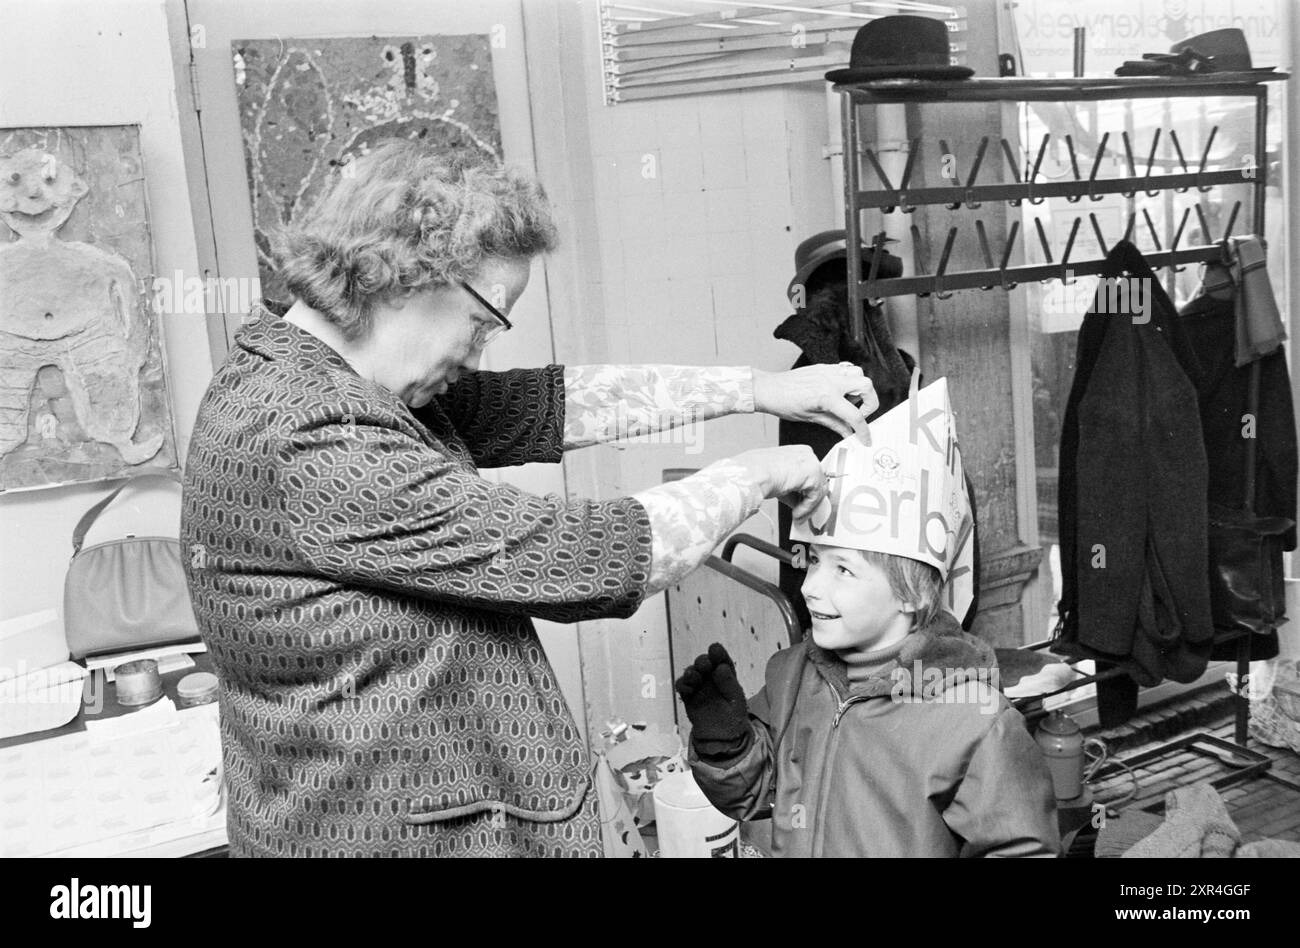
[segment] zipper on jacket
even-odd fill
[[[814,821],[812,844],[810,850],[812,858],[819,858],[822,854],[826,804],[829,799],[831,778],[834,762],[834,746],[836,742],[837,729],[834,725],[827,736],[824,752],[824,763],[820,777],[822,782],[821,790]]]
[[[867,700],[871,696],[863,695],[856,695],[843,700],[839,705],[833,720],[832,728],[836,729],[844,714],[851,705]]]
[[[833,696],[837,706],[832,725],[833,730],[837,727],[843,715],[849,706],[868,697],[864,695],[851,695],[846,698],[842,698],[835,685],[829,678],[826,678],[826,683]]]
[[[839,723],[844,714],[851,705],[867,700],[871,696],[857,695],[842,699],[832,682],[828,678],[826,682],[837,703],[837,710],[833,719],[832,728],[828,735],[824,752],[825,762],[820,776],[822,785],[814,822],[811,855],[815,858],[822,855],[826,804],[830,794],[834,761],[834,748]]]

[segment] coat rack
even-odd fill
[[[933,82],[893,79],[834,86],[841,95],[847,240],[850,247],[863,247],[860,211],[869,209],[910,214],[919,206],[941,205],[977,211],[985,202],[1040,205],[1049,197],[1064,197],[1071,205],[1100,201],[1107,194],[1154,196],[1164,191],[1203,193],[1227,184],[1254,184],[1250,232],[1263,233],[1267,170],[1265,158],[1266,82],[1285,80],[1287,73],[1216,74],[1188,77],[1126,77],[1083,79],[1000,78]],[[1071,135],[1063,136],[1073,180],[1044,182],[1037,179],[1052,136],[1046,133],[1038,144],[1033,161],[1019,162],[1012,144],[1003,137],[994,150],[990,136],[980,138],[965,179],[940,187],[911,186],[924,143],[912,138],[905,167],[896,185],[888,176],[874,150],[860,141],[858,114],[859,106],[890,103],[1025,102],[1029,101],[1076,102],[1136,98],[1249,96],[1255,100],[1254,177],[1244,177],[1242,168],[1207,168],[1218,127],[1212,127],[1193,168],[1174,129],[1166,133],[1178,159],[1175,172],[1154,174],[1162,131],[1156,128],[1142,164],[1128,131],[1119,134],[1125,176],[1099,177],[1112,135],[1104,132],[1093,154],[1081,154]],[[913,224],[913,275],[879,280],[880,239],[864,274],[862,252],[847,257],[853,336],[860,344],[865,336],[862,302],[907,295],[945,299],[958,289],[1009,290],[1032,280],[1070,282],[1076,277],[1104,273],[1108,241],[1094,212],[1085,216],[1104,257],[1074,261],[1072,251],[1085,218],[1081,210],[1058,257],[1039,220],[1035,220],[1036,236],[1046,262],[1009,266],[1021,226],[1013,221],[1003,247],[992,247],[983,221],[976,216],[972,227],[950,226],[933,270],[917,227]],[[1179,271],[1187,264],[1221,260],[1224,242],[1236,225],[1242,202],[1236,202],[1221,234],[1213,235],[1200,199],[1193,205],[1205,243],[1186,247],[1182,242],[1192,208],[1186,208],[1168,248],[1163,247],[1148,211],[1140,213],[1157,249],[1144,255],[1154,270]],[[946,268],[957,239],[970,240],[973,232],[985,267],[951,272]],[[980,172],[989,165],[991,149],[1006,161],[1011,180],[1003,183],[980,183]],[[879,187],[862,189],[863,159],[871,169]],[[1121,239],[1130,239],[1139,223],[1137,212],[1131,213]],[[944,155],[954,154],[944,139],[937,140]]]
[[[1028,280],[1073,282],[1074,277],[1104,273],[1110,245],[1096,215],[1089,211],[1086,218],[1103,257],[1077,261],[1071,257],[1085,214],[1076,213],[1058,259],[1039,218],[1033,222],[1045,263],[1009,266],[1022,225],[1014,220],[1000,249],[991,245],[983,220],[976,216],[970,229],[950,225],[933,269],[918,227],[913,223],[913,276],[878,279],[885,235],[876,239],[864,274],[861,211],[868,209],[911,214],[920,206],[944,205],[950,210],[977,210],[986,202],[1039,205],[1050,197],[1064,197],[1072,205],[1099,201],[1108,194],[1156,196],[1164,191],[1205,193],[1218,186],[1249,183],[1254,186],[1249,232],[1263,234],[1267,177],[1266,140],[1267,82],[1287,80],[1288,73],[1274,72],[1174,77],[1126,77],[1071,79],[1002,78],[937,81],[891,79],[834,86],[841,95],[849,308],[854,339],[864,342],[864,302],[879,305],[886,297],[908,295],[945,299],[958,289],[1009,290]],[[1255,104],[1253,175],[1243,175],[1243,168],[1207,168],[1218,126],[1211,127],[1194,170],[1174,129],[1166,133],[1178,160],[1173,173],[1154,174],[1162,129],[1154,130],[1141,172],[1129,132],[1120,133],[1125,176],[1099,177],[1112,135],[1104,132],[1093,155],[1080,154],[1071,135],[1063,136],[1072,180],[1044,183],[1037,180],[1052,134],[1043,135],[1032,162],[1019,163],[1013,146],[1005,137],[997,143],[1012,180],[1002,183],[978,183],[988,162],[992,139],[984,135],[976,146],[967,177],[942,187],[912,187],[912,178],[924,143],[912,138],[906,163],[897,185],[889,179],[874,151],[860,141],[858,108],[863,105],[980,102],[1075,102],[1143,98],[1251,97]],[[1149,211],[1140,213],[1156,249],[1142,254],[1154,270],[1181,271],[1186,264],[1225,260],[1226,241],[1236,226],[1242,202],[1235,202],[1221,234],[1213,235],[1201,199],[1184,209],[1168,248],[1163,248]],[[1135,764],[1177,750],[1207,745],[1236,755],[1238,771],[1214,783],[1221,787],[1260,775],[1299,791],[1300,787],[1268,773],[1270,758],[1246,748],[1249,705],[1241,685],[1249,671],[1250,633],[1237,637],[1238,699],[1234,745],[1205,734],[1189,735],[1133,758]],[[963,230],[977,240],[983,268],[950,272],[947,267],[956,241]],[[1016,704],[1031,717],[1041,713],[1043,699],[1124,674],[1117,666]],[[1255,486],[1254,440],[1247,443],[1245,483],[1247,509],[1253,509]],[[1181,245],[1193,208],[1205,244]],[[871,167],[879,186],[870,191],[861,188],[862,159]],[[1250,382],[1250,406],[1258,403],[1258,365],[1253,364]],[[1139,224],[1137,212],[1131,212],[1121,239],[1130,240]],[[945,139],[937,139],[944,155],[954,154]],[[1050,641],[1027,647],[1044,649]]]

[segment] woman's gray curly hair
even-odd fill
[[[527,259],[555,248],[558,240],[544,188],[532,177],[502,165],[450,160],[415,142],[393,140],[347,166],[310,211],[281,231],[276,250],[280,272],[290,292],[335,324],[349,341],[366,336],[370,329],[374,303],[407,291],[441,287],[471,278],[488,258]]]

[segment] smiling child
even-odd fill
[[[993,648],[963,631],[947,607],[946,584],[965,534],[957,491],[963,480],[945,390],[940,388],[942,429],[929,452],[915,422],[926,416],[917,404],[899,406],[901,425],[872,425],[873,448],[850,447],[853,489],[885,495],[881,482],[937,484],[933,505],[917,504],[911,517],[888,514],[878,523],[835,510],[802,534],[813,537],[802,591],[811,614],[811,629],[801,642],[770,657],[763,688],[748,703],[725,648],[716,642],[676,682],[692,726],[689,761],[697,781],[715,807],[738,820],[771,817],[774,856],[1056,856],[1061,852],[1053,789],[1044,759],[1020,715],[998,690]],[[899,465],[872,464],[875,451],[888,451]],[[846,467],[832,452],[823,466]],[[864,502],[855,513],[874,509]]]

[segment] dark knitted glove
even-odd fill
[[[706,654],[700,655],[676,682],[676,689],[682,700],[692,726],[691,741],[701,759],[712,761],[735,757],[746,751],[752,738],[745,695],[736,677],[733,661],[721,644],[713,643]]]

